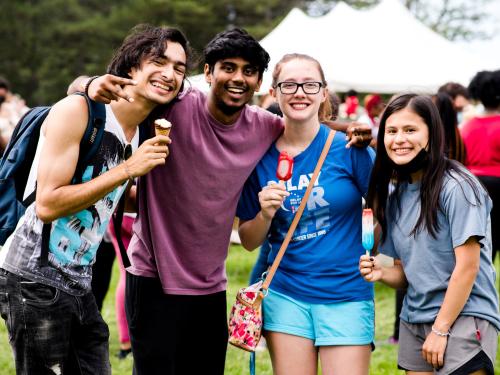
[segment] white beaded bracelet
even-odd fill
[[[445,332],[442,332],[434,328],[434,326],[431,327],[432,332],[438,336],[443,337],[445,337],[450,336],[450,332],[449,331]]]

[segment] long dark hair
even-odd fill
[[[380,122],[377,140],[377,154],[371,177],[367,200],[369,207],[373,208],[382,229],[382,240],[385,240],[387,233],[387,219],[386,212],[388,207],[387,203],[396,204],[399,211],[400,207],[399,201],[400,185],[408,179],[407,175],[400,175],[394,168],[392,163],[387,154],[384,143],[385,128],[387,119],[393,114],[407,108],[422,118],[428,129],[429,137],[427,149],[428,163],[424,169],[421,181],[420,196],[421,205],[419,218],[411,234],[414,235],[424,228],[435,238],[439,228],[437,215],[440,208],[440,194],[442,190],[444,178],[452,170],[470,184],[478,201],[478,191],[477,186],[473,179],[460,164],[445,157],[444,152],[444,133],[439,113],[436,107],[429,96],[410,94],[397,95],[389,103],[383,113]],[[389,186],[392,180],[395,184],[395,190],[389,197]]]
[[[445,152],[450,159],[456,160],[463,164],[465,163],[465,147],[458,128],[458,124],[457,113],[453,105],[451,96],[444,92],[439,92],[432,98],[439,112],[444,130],[445,140]]]

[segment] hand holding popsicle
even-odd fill
[[[261,215],[267,220],[272,220],[276,212],[281,206],[286,198],[289,194],[283,182],[291,178],[293,166],[293,159],[286,152],[282,152],[279,157],[276,174],[277,178],[281,181],[278,184],[274,183],[264,187],[259,194],[259,201],[261,208]]]
[[[371,209],[364,209],[362,215],[362,243],[363,247],[366,251],[366,255],[370,255],[370,252],[374,245],[374,230],[373,217],[373,213]]]

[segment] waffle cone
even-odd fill
[[[157,126],[155,126],[155,133],[157,136],[160,135],[169,136],[169,135],[171,128],[164,128]]]

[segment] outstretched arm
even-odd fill
[[[364,148],[370,145],[372,140],[372,136],[371,127],[366,124],[355,122],[349,122],[334,120],[328,120],[323,122],[332,129],[341,131],[346,133],[346,139],[349,141],[345,148],[349,148],[353,145],[357,147]]]
[[[168,147],[155,144],[161,142],[170,143],[170,138],[163,136],[154,137],[148,140],[126,161],[90,181],[81,184],[71,185],[71,181],[75,172],[80,150],[79,146],[88,122],[88,113],[87,104],[84,97],[74,95],[66,98],[57,103],[51,110],[45,121],[42,129],[45,135],[45,142],[43,146],[38,171],[36,201],[37,216],[44,222],[50,222],[58,218],[75,213],[90,206],[111,191],[131,178],[143,175],[156,166],[164,164],[168,153]]]
[[[108,74],[94,78],[88,87],[87,93],[89,97],[95,101],[108,104],[113,100],[118,100],[121,98],[131,102],[135,99],[127,95],[121,86],[128,85],[137,85],[136,81]],[[68,88],[67,94],[69,95],[78,91],[83,92],[90,78],[86,76],[80,76],[73,81]]]

